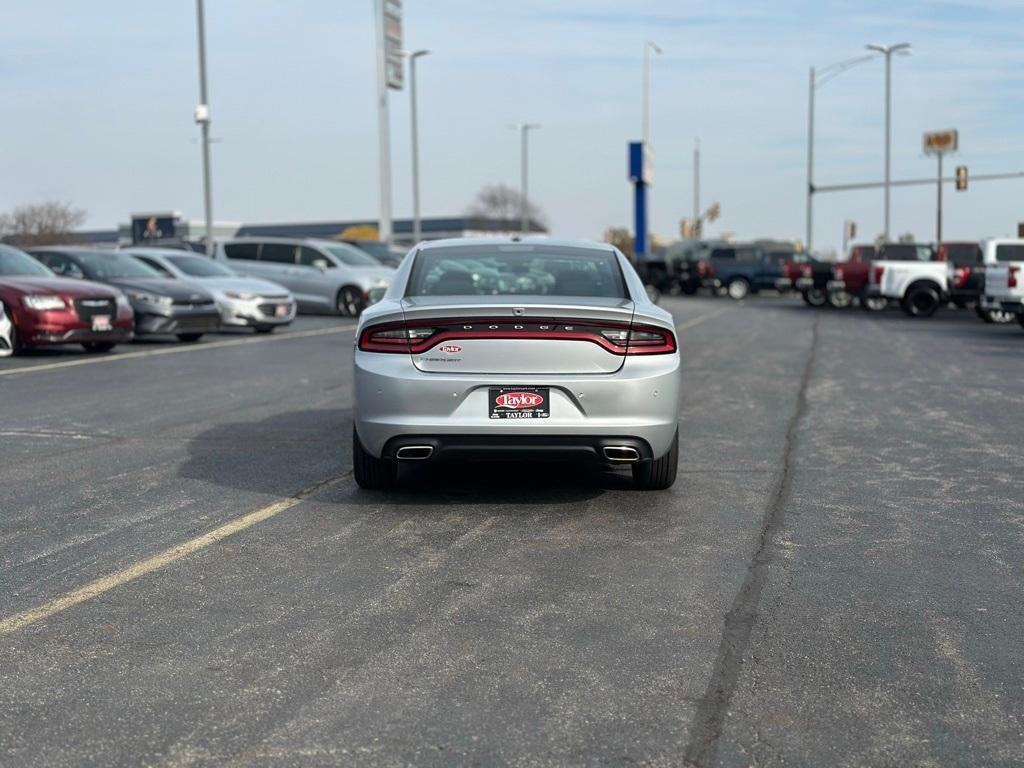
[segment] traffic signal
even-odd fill
[[[955,172],[955,184],[957,192],[967,190],[968,186],[968,170],[967,166],[957,166]]]

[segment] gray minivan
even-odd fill
[[[239,274],[267,279],[284,286],[292,292],[300,309],[316,311],[330,311],[343,315],[358,316],[366,306],[380,299],[389,287],[395,270],[382,264],[365,252],[348,244],[327,240],[262,237],[244,237],[218,242],[214,257],[226,261]]]

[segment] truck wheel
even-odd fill
[[[730,298],[737,301],[745,299],[750,294],[750,283],[744,278],[736,278],[729,282],[727,289],[727,293]]]
[[[1016,316],[1018,320],[1022,317],[1011,312],[1003,310],[979,309],[977,314],[985,323],[992,324],[1006,324],[1012,322]]]
[[[920,285],[911,287],[901,301],[901,307],[906,314],[913,317],[924,318],[931,317],[939,308],[941,301],[941,297],[938,290],[929,285]]]
[[[642,462],[632,465],[632,471],[634,488],[638,490],[665,490],[673,485],[676,478],[678,466],[678,429],[673,438],[671,446],[665,455],[657,459]]]
[[[846,291],[836,291],[828,293],[827,298],[827,302],[832,308],[843,309],[849,307],[853,301],[853,295]]]
[[[825,292],[816,288],[812,288],[801,292],[803,301],[809,306],[817,308],[823,306],[827,303],[828,298]]]
[[[888,301],[885,297],[879,296],[866,296],[862,295],[860,301],[862,308],[870,312],[876,312],[885,309],[888,305]]]
[[[395,462],[375,457],[366,451],[359,438],[357,432],[353,428],[353,473],[355,481],[360,488],[371,490],[385,490],[394,486],[397,479],[397,466]]]

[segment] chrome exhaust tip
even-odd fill
[[[434,447],[430,445],[407,445],[398,448],[395,454],[396,459],[403,461],[416,461],[429,459],[433,455]]]
[[[635,448],[628,446],[605,446],[603,449],[605,459],[612,462],[623,462],[630,463],[640,461],[640,456],[639,451]]]

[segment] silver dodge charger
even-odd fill
[[[362,488],[381,489],[395,484],[400,464],[446,460],[582,459],[631,468],[636,489],[667,489],[675,480],[677,468],[680,356],[671,315],[650,302],[644,286],[628,260],[610,244],[539,239],[454,239],[422,243],[402,262],[385,297],[362,314],[356,334],[353,458],[355,480]]]

